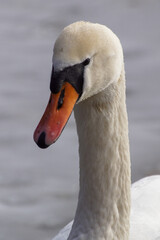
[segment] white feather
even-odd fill
[[[56,41],[54,49],[53,64],[56,71],[83,61],[86,58],[90,57],[92,62],[85,68],[84,79],[83,93],[75,110],[75,114],[80,146],[80,189],[79,200],[74,222],[69,223],[53,240],[129,240],[160,240],[160,176],[154,176],[143,179],[133,184],[131,190],[131,215],[130,212],[130,159],[128,137],[128,124],[125,100],[125,78],[122,47],[119,40],[111,30],[102,25],[83,22],[77,22],[64,29]]]
[[[160,240],[160,176],[150,176],[152,177],[147,177],[136,182],[132,185],[131,192],[131,197],[132,195],[131,202],[132,202],[131,207],[131,217],[130,236],[129,240]],[[57,236],[52,239],[54,240],[67,240],[68,237],[72,227],[73,221],[72,221],[64,227],[57,235]]]

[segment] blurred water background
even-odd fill
[[[129,117],[129,123],[132,165],[132,181],[148,175],[160,174],[160,0],[102,0],[96,1],[74,0],[0,0],[0,240],[50,240],[60,228],[73,218],[77,201],[78,185],[78,146],[74,120],[72,116],[58,142],[46,150],[39,149],[32,140],[33,132],[47,104],[49,96],[49,86],[53,45],[57,36],[65,26],[78,20],[85,20],[104,24],[111,28],[120,38],[124,49],[127,84],[127,102]]]

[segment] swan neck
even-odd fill
[[[118,82],[109,86],[106,90],[92,97],[77,105],[75,112],[75,116],[79,140],[80,170],[80,187],[78,204],[74,222],[69,238],[69,240],[77,239],[92,240],[90,239],[103,240],[128,240],[129,230],[130,200],[130,163],[128,137],[128,124],[125,99],[125,84],[124,75],[122,74]]]

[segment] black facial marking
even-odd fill
[[[61,92],[58,102],[57,110],[58,109],[60,109],[62,107],[64,98],[65,91],[65,87]]]
[[[90,63],[90,59],[88,57],[87,59],[83,61],[83,65],[85,66],[89,64]]]
[[[49,103],[50,105],[52,97],[50,96]]]
[[[84,70],[85,66],[89,64],[90,60],[88,57],[86,60],[79,64],[76,64],[70,67],[67,67],[62,70],[63,71],[54,72],[54,69],[52,68],[51,80],[50,84],[50,88],[51,92],[56,94],[57,93],[61,90],[63,83],[66,82],[70,83],[75,89],[79,95],[79,98],[82,94],[84,77]]]
[[[64,73],[62,71],[56,72],[54,72],[54,68],[52,68],[51,79],[50,84],[50,88],[51,92],[55,94],[59,92],[60,91],[62,86],[64,82]]]

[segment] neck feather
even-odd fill
[[[75,109],[75,115],[79,140],[80,170],[80,188],[78,204],[74,222],[70,235],[68,239],[71,240],[75,239],[92,240],[90,239],[103,240],[128,240],[129,229],[130,197],[130,163],[128,137],[128,124],[125,99],[125,83],[124,74],[122,74],[118,82],[109,86],[106,90],[78,104]]]

